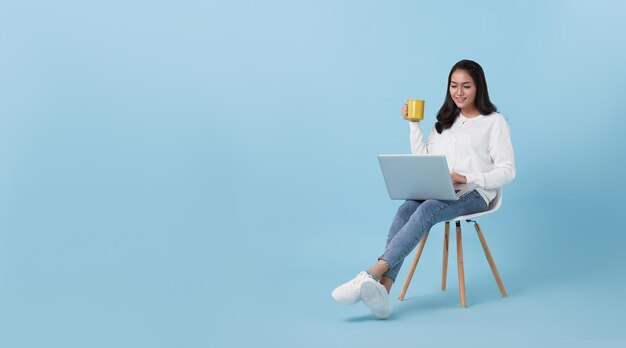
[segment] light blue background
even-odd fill
[[[462,342],[492,346],[554,342],[607,346],[624,344],[623,319],[626,284],[623,215],[624,146],[626,62],[626,4],[619,1],[304,1],[3,1],[0,5],[0,347],[217,347],[262,346],[297,347],[457,345]],[[447,292],[439,292],[442,226],[434,227],[405,302],[396,301],[400,283],[392,292],[394,317],[386,322],[375,321],[364,306],[343,307],[330,300],[330,290],[376,261],[398,202],[388,200],[376,158],[377,153],[408,153],[408,127],[398,111],[406,98],[427,99],[424,127],[429,129],[442,102],[450,67],[463,57],[478,61],[485,69],[492,99],[509,121],[517,157],[518,177],[506,190],[502,210],[480,221],[510,296],[501,299],[471,225],[463,224],[468,309],[459,309],[454,245],[451,250]]]

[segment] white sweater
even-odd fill
[[[513,149],[508,125],[503,116],[497,113],[493,113],[487,116],[480,115],[472,118],[465,118],[461,113],[450,129],[445,130],[440,134],[433,128],[429,134],[428,141],[424,142],[419,122],[410,122],[410,138],[412,154],[434,154],[445,155],[450,170],[465,176],[468,183],[474,183],[478,185],[476,189],[487,203],[494,199],[496,195],[496,189],[511,182],[514,178],[516,173]]]

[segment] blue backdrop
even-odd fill
[[[621,223],[625,151],[623,145],[626,44],[626,4],[620,1],[374,1],[32,1],[0,2],[0,347],[121,347],[342,346],[421,343],[458,345],[462,340],[497,346],[513,339],[522,343],[551,341],[623,344],[622,318],[626,286],[622,246],[626,239]],[[331,301],[330,290],[376,261],[398,202],[389,201],[375,156],[380,153],[409,153],[408,126],[400,116],[400,105],[408,98],[426,99],[425,129],[430,129],[444,97],[449,67],[462,58],[477,60],[485,69],[492,99],[510,123],[518,168],[517,180],[506,188],[502,210],[480,221],[510,296],[501,299],[472,228],[464,223],[465,262],[469,309],[459,310],[454,259],[451,255],[447,293],[439,292],[441,225],[432,233],[405,302],[392,301],[393,317],[384,323],[373,319],[364,306],[343,307]]]

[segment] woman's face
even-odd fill
[[[475,83],[473,79],[466,70],[457,69],[452,73],[449,90],[451,96],[458,108],[462,110],[473,109],[475,108],[476,89]]]

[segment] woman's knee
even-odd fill
[[[420,212],[425,215],[430,215],[439,211],[446,205],[444,202],[436,200],[425,200],[419,207]]]
[[[403,203],[403,204],[399,206],[398,210],[398,214],[405,216],[409,216],[413,214],[417,209],[419,207],[419,203],[416,201],[412,200],[408,200]]]

